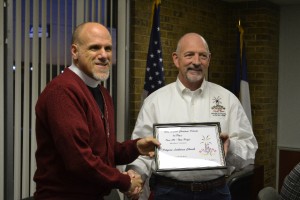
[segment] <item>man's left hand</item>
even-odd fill
[[[158,140],[152,137],[145,137],[147,138],[143,138],[137,141],[137,147],[141,155],[147,155],[151,157],[154,157],[154,154],[155,146],[160,146],[160,144]]]
[[[223,143],[224,150],[225,156],[227,155],[230,144],[230,140],[228,134],[226,133],[222,133],[221,132],[220,137]]]

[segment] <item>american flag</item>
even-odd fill
[[[152,26],[150,39],[147,58],[146,73],[145,72],[144,92],[142,98],[142,100],[156,90],[164,86],[164,72],[162,55],[162,51],[160,37],[160,2],[159,0],[155,0],[153,6],[153,11]]]

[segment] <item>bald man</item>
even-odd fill
[[[107,80],[112,63],[112,38],[107,28],[98,23],[88,22],[77,26],[73,34],[71,47],[72,59],[72,65],[64,70],[65,71],[51,81],[40,95],[36,105],[36,132],[37,148],[36,155],[37,169],[34,176],[36,186],[35,199],[76,200],[100,200],[114,188],[126,193],[128,196],[138,194],[141,190],[142,179],[132,170],[123,173],[116,169],[116,165],[123,165],[131,162],[140,155],[154,156],[154,147],[160,143],[151,137],[126,141],[122,143],[116,141],[113,103],[108,91],[98,83]]]
[[[176,81],[157,90],[146,98],[139,113],[132,137],[134,139],[153,135],[153,124],[182,123],[220,122],[222,132],[220,136],[222,140],[228,169],[241,168],[254,162],[256,152],[258,145],[252,130],[252,127],[239,101],[234,94],[219,85],[209,82],[205,79],[209,66],[211,58],[211,54],[206,40],[200,35],[196,33],[187,33],[181,37],[178,42],[176,51],[172,55],[174,64],[178,71],[178,75]],[[153,195],[155,200],[167,200],[198,199],[205,200],[218,199],[227,200],[231,199],[230,192],[225,180],[225,176],[229,170],[225,169],[216,169],[185,171],[176,171],[156,172],[154,160],[144,156],[140,156],[137,160],[127,166],[127,169],[132,169],[138,172],[145,182],[144,191],[140,197],[141,200],[147,200],[149,196],[149,186],[147,182],[151,176],[150,183]],[[214,109],[217,105],[219,109]]]

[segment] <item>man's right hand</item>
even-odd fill
[[[131,185],[129,189],[125,194],[129,199],[136,200],[138,199],[140,194],[142,191],[143,185],[143,181],[140,175],[134,171],[132,170],[128,170],[128,171],[124,173],[129,175],[131,179]]]

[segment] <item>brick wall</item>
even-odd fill
[[[253,128],[259,144],[259,148],[256,157],[256,163],[264,165],[265,169],[265,185],[275,186],[276,169],[277,107],[278,73],[279,31],[279,8],[271,3],[260,1],[255,1],[239,3],[227,3],[220,0],[162,0],[160,18],[161,27],[160,25],[166,84],[175,81],[177,76],[177,69],[173,64],[171,56],[176,47],[178,38],[187,32],[195,32],[199,33],[205,37],[209,45],[212,54],[212,58],[209,69],[209,74],[208,79],[225,87],[230,89],[235,68],[236,48],[236,28],[239,18],[245,32],[245,40],[248,68],[248,76],[250,87],[253,121]],[[151,28],[150,24],[152,1],[148,0],[131,0],[131,6],[130,69],[130,132],[133,128],[141,105],[141,95],[143,91],[143,87],[147,53]]]

